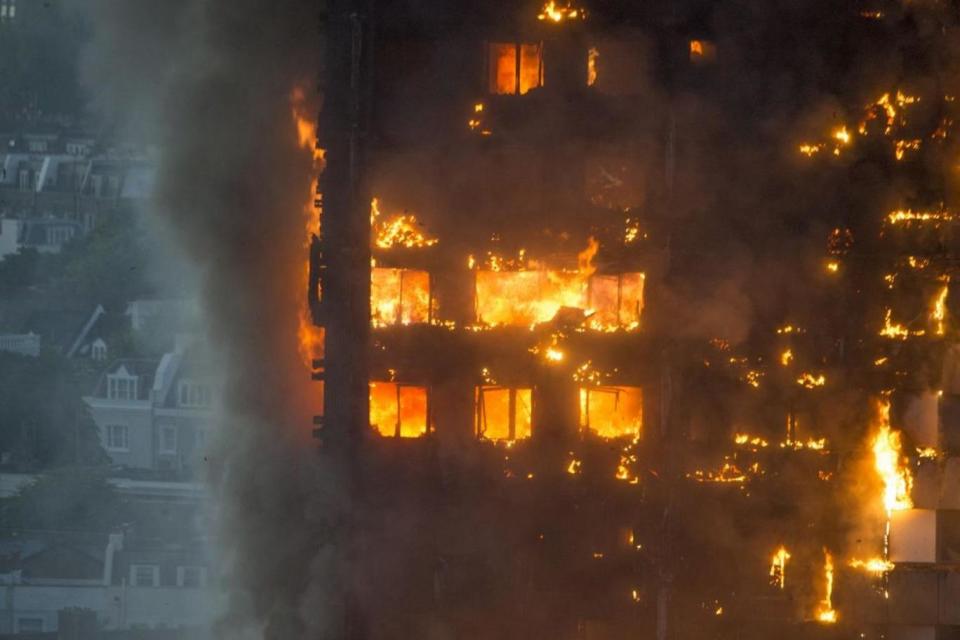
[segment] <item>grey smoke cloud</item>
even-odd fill
[[[309,201],[313,170],[310,150],[300,147],[291,114],[291,92],[298,86],[310,97],[318,76],[319,22],[317,3],[307,0],[284,2],[281,9],[271,0],[171,0],[86,0],[72,3],[89,21],[91,32],[80,66],[92,109],[117,125],[122,136],[157,147],[157,184],[149,213],[163,231],[156,241],[171,243],[192,265],[206,326],[205,336],[213,363],[223,375],[225,390],[207,471],[217,497],[217,538],[228,599],[227,612],[217,626],[218,637],[312,638],[326,621],[317,600],[324,556],[316,549],[319,513],[307,487],[320,484],[310,437],[311,394],[318,394],[297,354],[297,320],[303,293],[305,205]]]

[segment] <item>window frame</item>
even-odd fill
[[[107,354],[107,345],[101,341],[103,340],[97,339],[91,346],[91,359],[95,361],[102,361],[106,360]]]
[[[209,408],[213,403],[213,393],[212,388],[209,384],[188,379],[184,379],[178,382],[177,391],[177,402],[180,407],[189,408]]]
[[[124,452],[129,452],[129,426],[122,424],[109,424],[105,426],[105,438],[106,444],[105,448],[109,451]],[[123,446],[117,446],[113,444],[113,437],[114,430],[120,430],[119,432],[123,434]]]
[[[111,400],[122,400],[129,401],[138,399],[138,385],[139,377],[123,374],[114,373],[112,374],[107,374],[107,398]],[[123,389],[123,393],[121,395],[121,389]]]
[[[158,437],[158,451],[160,454],[175,455],[178,453],[178,429],[176,425],[164,424],[159,426]],[[166,447],[166,435],[172,433],[172,447]]]
[[[129,569],[130,585],[133,587],[143,587],[156,588],[160,586],[160,565],[143,563],[131,563]],[[150,569],[152,577],[151,584],[140,584],[138,577],[138,569]]]
[[[534,408],[534,397],[532,385],[506,385],[484,384],[475,386],[474,423],[474,429],[475,437],[482,440],[513,442],[529,439],[532,435]],[[492,438],[487,436],[488,422],[487,394],[493,392],[502,392],[506,390],[508,400],[507,419],[508,434],[506,438]],[[528,415],[526,415],[527,433],[518,434],[517,429],[519,423],[518,418],[524,408],[520,399],[525,395],[528,399]]]
[[[45,625],[45,621],[43,617],[24,616],[22,617],[17,617],[16,622],[16,634],[33,633],[44,633]],[[25,629],[23,628],[25,620],[26,621],[34,622],[35,621],[39,623],[39,628],[33,628]]]
[[[181,588],[205,588],[207,584],[207,567],[200,565],[177,565],[177,586]],[[197,582],[194,586],[186,584],[186,578],[188,571],[197,571]]]
[[[486,94],[491,95],[517,96],[524,95],[530,91],[545,86],[544,44],[543,40],[536,42],[508,41],[495,41],[491,40],[485,42],[485,48]],[[505,47],[512,46],[514,67],[513,75],[514,83],[514,89],[510,92],[502,92],[497,89],[492,61],[494,47]],[[525,49],[535,47],[537,52],[538,69],[537,74],[537,82],[524,90],[523,83],[523,61]]]

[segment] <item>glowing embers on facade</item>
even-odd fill
[[[538,15],[538,20],[559,23],[567,20],[586,19],[586,13],[584,9],[573,6],[572,3],[557,2],[556,0],[551,0],[543,6],[541,11]]]
[[[493,94],[510,95],[525,93],[544,84],[543,55],[543,43],[512,43],[492,42],[488,44],[489,92]]]
[[[475,433],[480,438],[495,441],[512,441],[529,438],[531,434],[532,412],[532,390],[528,388],[511,388],[491,385],[475,387]]]
[[[638,387],[618,386],[580,387],[580,425],[582,429],[589,431],[603,438],[635,437],[640,434],[643,418],[642,390]]]
[[[371,321],[376,328],[400,324],[405,325],[431,322],[431,312],[430,276],[428,272],[408,269],[374,267],[371,271]]]
[[[392,382],[378,382],[369,383],[369,418],[371,426],[381,435],[385,437],[418,438],[426,434],[428,426],[427,391],[425,387],[408,385]]]

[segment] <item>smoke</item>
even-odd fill
[[[116,128],[121,138],[157,147],[157,182],[148,213],[161,230],[155,241],[168,244],[191,263],[206,325],[204,338],[211,362],[221,372],[224,386],[214,442],[209,450],[207,474],[215,490],[218,551],[228,599],[217,630],[220,637],[293,638],[316,635],[325,620],[317,602],[324,555],[317,548],[316,498],[308,487],[319,485],[310,436],[311,395],[317,395],[297,354],[297,321],[303,297],[304,211],[311,198],[312,153],[300,146],[291,112],[291,94],[297,87],[309,97],[318,73],[319,21],[316,2],[297,0],[279,6],[270,0],[170,0],[89,0],[74,3],[92,27],[80,66],[92,109]]]

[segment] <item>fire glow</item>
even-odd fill
[[[913,504],[910,494],[914,483],[902,452],[900,433],[890,427],[890,402],[884,399],[878,403],[878,428],[872,444],[875,469],[883,484],[882,503],[889,518],[892,512],[912,508]]]
[[[785,590],[786,580],[786,569],[787,561],[792,557],[785,547],[781,545],[772,558],[769,572],[771,583],[776,586],[781,590]]]
[[[816,620],[822,623],[831,624],[837,622],[838,616],[837,612],[833,607],[832,597],[833,593],[834,571],[833,557],[828,550],[824,549],[824,596],[819,605],[816,614]]]
[[[643,305],[644,273],[628,273],[608,276],[597,274],[593,261],[600,245],[591,237],[586,248],[577,255],[577,270],[549,269],[534,261],[529,261],[525,270],[506,270],[502,260],[493,255],[488,261],[489,268],[477,269],[475,273],[476,321],[485,326],[532,326],[551,321],[563,307],[582,310],[588,317],[587,324],[591,329],[609,331],[620,329],[632,330],[639,326]],[[521,251],[520,262],[525,260]],[[472,259],[467,264],[477,264]],[[514,262],[511,266],[521,266]]]

